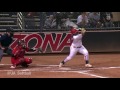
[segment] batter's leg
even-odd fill
[[[79,53],[83,54],[84,55],[84,59],[86,64],[84,65],[87,67],[92,67],[92,65],[90,65],[89,60],[89,54],[87,49],[82,45],[83,46],[79,49]]]
[[[76,54],[78,52],[78,48],[75,48],[71,46],[70,48],[70,52],[69,56],[66,57],[59,65],[59,67],[63,67],[61,66],[63,65],[68,61],[72,59]]]

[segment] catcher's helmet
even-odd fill
[[[18,41],[18,45],[25,44],[25,43],[24,39],[22,39]]]
[[[26,48],[26,44],[24,39],[22,39],[18,41],[18,46],[22,46],[23,50],[24,49]]]

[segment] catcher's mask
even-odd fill
[[[26,46],[26,44],[24,39],[22,39],[18,41],[18,46],[22,46],[24,49]]]

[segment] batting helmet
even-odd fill
[[[78,30],[74,28],[73,27],[70,31],[71,34],[75,34],[78,33]]]

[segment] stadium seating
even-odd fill
[[[17,22],[17,12],[0,12],[0,29],[5,29],[9,27],[11,27],[15,29],[19,28],[18,27]]]

